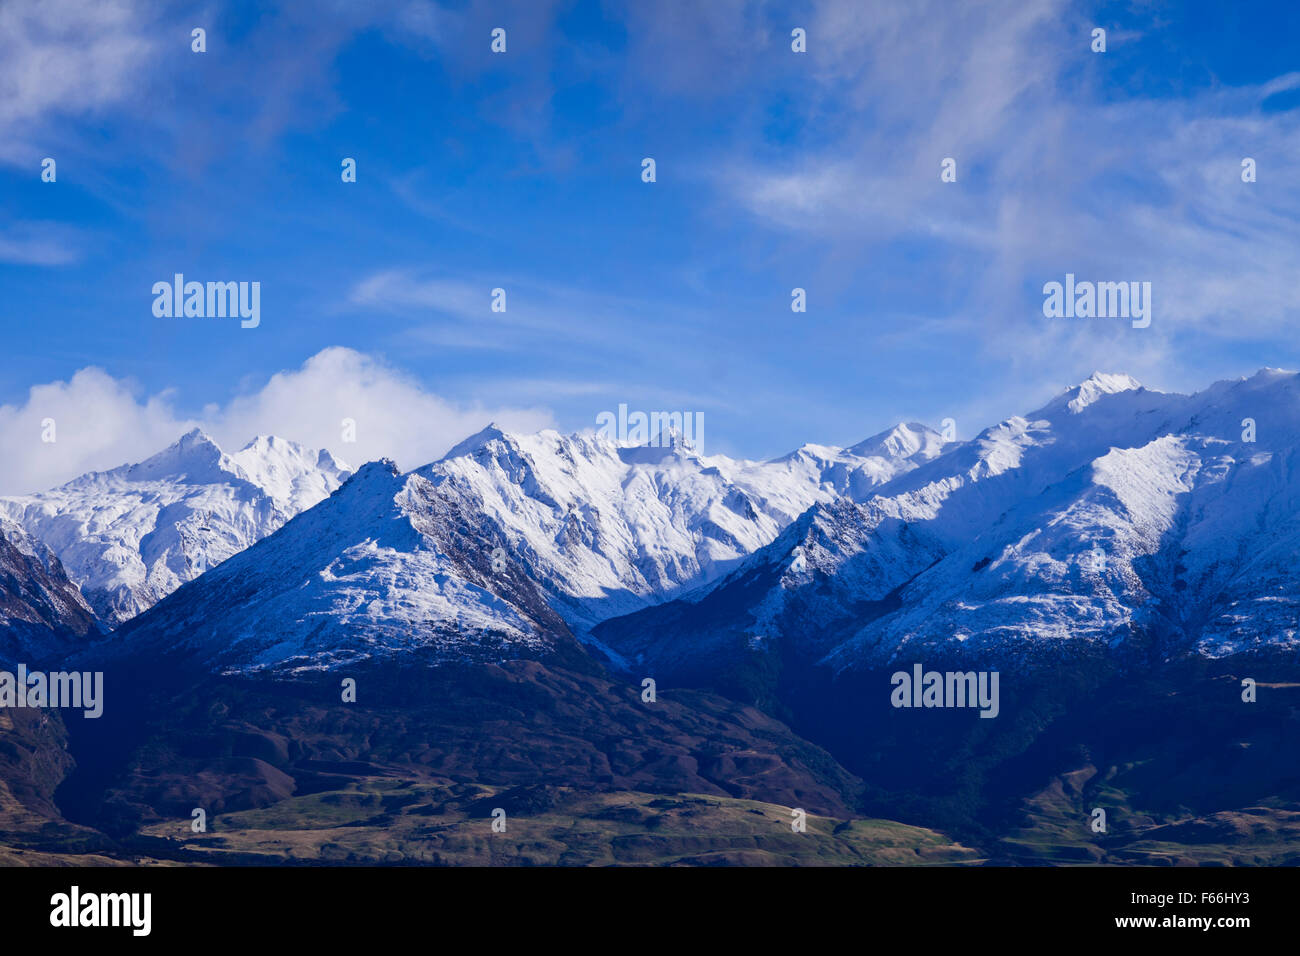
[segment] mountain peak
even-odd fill
[[[776,462],[787,462],[803,458],[824,462],[832,462],[841,451],[839,447],[824,445],[810,442],[806,442],[794,450],[772,460]]]
[[[1078,385],[1066,390],[1058,401],[1064,400],[1069,410],[1074,413],[1078,413],[1104,396],[1139,390],[1144,387],[1137,380],[1126,374],[1120,373],[1104,373],[1096,370],[1090,377]]]
[[[1113,394],[1118,392],[1138,389],[1144,386],[1131,376],[1124,373],[1108,373],[1095,370],[1090,376],[1075,388],[1082,389],[1094,389]]]
[[[141,463],[121,465],[108,471],[86,473],[54,489],[18,499],[0,499],[0,508],[36,540],[50,549],[99,616],[110,627],[127,620],[193,578],[278,529],[284,522],[328,497],[349,473],[332,456],[281,438],[260,435],[238,452],[227,455],[203,429],[195,428]]]
[[[904,458],[916,453],[933,440],[938,440],[942,444],[939,434],[924,424],[913,423],[899,423],[889,429],[868,438],[845,450],[852,454],[863,457],[875,457]]]
[[[383,480],[400,477],[401,473],[394,460],[387,458],[382,458],[362,464],[349,478],[346,484],[363,484],[378,479]]]
[[[288,448],[300,450],[302,446],[295,442],[272,435],[257,435],[239,450],[242,451],[254,450],[261,451],[284,449]]]
[[[1252,375],[1242,380],[1265,383],[1288,378],[1296,378],[1298,374],[1296,371],[1273,367],[1264,366]]]
[[[700,458],[698,451],[692,442],[680,431],[670,428],[665,428],[645,443],[623,446],[618,449],[619,458],[626,464],[657,464],[672,456],[687,456]]]
[[[457,444],[440,459],[444,461],[472,454],[494,440],[511,441],[511,436],[502,430],[492,421],[486,426]]]
[[[695,446],[682,430],[671,426],[665,426],[647,442],[645,447],[664,448],[671,448],[677,450],[696,451]]]
[[[227,457],[215,441],[201,429],[196,427],[183,435],[171,445],[142,462],[125,467],[125,476],[134,481],[167,478],[183,478],[195,483],[225,481],[233,473]]]
[[[327,472],[332,472],[340,474],[350,472],[350,467],[344,462],[337,458],[327,449],[322,448],[317,452],[316,467],[321,470]]]

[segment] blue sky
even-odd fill
[[[6,349],[0,365],[0,451],[13,463],[0,491],[21,491],[148,454],[194,422],[235,446],[262,431],[330,447],[349,460],[386,454],[413,468],[491,418],[513,427],[593,428],[598,413],[618,406],[703,412],[710,451],[765,458],[809,441],[847,445],[898,421],[956,419],[960,437],[1035,406],[1095,370],[1124,371],[1157,388],[1189,390],[1268,365],[1295,368],[1300,206],[1300,13],[1294,3],[827,2],[413,2],[178,5],[17,1],[0,7],[0,281]],[[1046,320],[1041,286],[1070,272],[1096,280],[1152,281],[1153,325],[1135,330],[1122,320]],[[261,282],[262,324],[246,331],[233,320],[155,318],[150,287],[178,272],[196,280]],[[46,414],[62,421],[59,451],[31,447]],[[336,446],[340,414],[362,423],[357,449]],[[790,312],[791,288],[807,289],[808,312]],[[342,157],[357,159],[358,182],[340,182]],[[957,159],[957,183],[939,181],[942,158]],[[790,51],[791,28],[807,30],[807,54]],[[1241,183],[1241,158],[1257,160],[1258,182]],[[507,313],[490,312],[492,288],[507,289]],[[207,52],[190,51],[190,29],[207,29]],[[507,30],[507,53],[489,51],[492,28]],[[657,160],[657,183],[641,182],[642,157]],[[1090,50],[1092,28],[1107,29],[1106,53]],[[39,178],[45,156],[57,160],[57,183]]]

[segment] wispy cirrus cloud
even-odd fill
[[[82,114],[126,103],[139,83],[156,42],[149,32],[150,17],[144,5],[125,0],[15,0],[0,6],[0,128],[12,129],[19,122],[44,120],[52,114]]]
[[[412,339],[440,344],[462,341],[465,348],[532,350],[539,349],[565,350],[578,346],[605,362],[611,354],[626,357],[646,335],[650,321],[656,334],[670,334],[704,327],[700,311],[682,308],[669,315],[658,314],[656,303],[542,279],[515,275],[445,276],[410,267],[381,270],[358,281],[349,292],[348,302],[359,309],[384,312],[416,320],[404,332]],[[504,291],[505,310],[493,311],[494,289]]]
[[[1105,86],[1132,66],[1124,50],[1145,38],[1145,27],[1092,19],[1089,9],[1057,0],[956,5],[942,2],[860,4],[826,0],[810,7],[806,86],[797,100],[798,144],[742,137],[715,165],[712,182],[744,216],[791,250],[811,242],[825,261],[862,262],[864,276],[906,288],[929,318],[886,324],[879,335],[912,353],[932,347],[937,323],[943,335],[1010,373],[1000,399],[1021,403],[1090,369],[1120,367],[1159,383],[1195,385],[1203,375],[1209,341],[1287,341],[1300,311],[1290,289],[1300,264],[1300,111],[1266,109],[1269,99],[1298,88],[1295,73],[1254,85],[1207,84],[1152,96]],[[1125,324],[1048,322],[1039,311],[1042,284],[1069,271],[1084,277],[1152,281],[1157,319],[1138,335]],[[1092,53],[1089,31],[1101,22],[1109,26],[1107,54]],[[949,156],[957,161],[958,182],[940,182],[940,162]],[[1241,162],[1247,156],[1258,161],[1258,183],[1242,183]]]
[[[0,262],[18,265],[43,266],[59,266],[74,262],[81,256],[81,234],[76,230],[58,223],[18,221],[0,226]]]
[[[91,115],[105,116],[149,132],[158,161],[195,172],[220,161],[234,148],[269,147],[288,131],[311,128],[346,108],[337,86],[336,60],[357,38],[373,31],[395,45],[434,58],[461,83],[472,83],[488,69],[514,78],[485,115],[517,130],[539,135],[549,113],[550,87],[537,60],[554,54],[546,40],[560,5],[554,0],[512,4],[506,8],[481,0],[445,5],[426,0],[373,0],[364,4],[276,2],[260,6],[254,18],[236,4],[213,2],[194,10],[134,0],[6,0],[0,12],[0,161],[29,164],[37,151],[55,144],[67,151],[87,149],[80,130],[64,121]],[[509,59],[490,59],[488,33],[504,16],[509,23],[516,54]],[[191,50],[191,29],[205,29],[207,50],[198,60]],[[206,123],[197,127],[178,101],[203,111]],[[101,157],[107,144],[94,143]]]
[[[1300,114],[1261,112],[1263,101],[1300,83],[1294,73],[1256,87],[1210,89],[1181,98],[1102,100],[1083,77],[1104,60],[1089,49],[1087,22],[1060,0],[956,6],[944,3],[884,4],[868,18],[848,2],[820,3],[811,33],[823,48],[815,60],[816,109],[843,109],[842,135],[787,162],[739,157],[717,180],[751,216],[785,230],[874,245],[901,239],[933,239],[988,258],[994,271],[981,291],[989,307],[1011,287],[1070,266],[1112,272],[1136,264],[1161,285],[1165,313],[1183,320],[1277,322],[1289,301],[1284,277],[1300,263]],[[1242,184],[1240,161],[1248,155],[1263,164],[1259,184]],[[959,182],[948,186],[939,182],[940,161],[947,156],[958,160]],[[1111,31],[1110,49],[1137,34]]]

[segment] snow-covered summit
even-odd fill
[[[1094,372],[1087,380],[1067,390],[1056,402],[1065,404],[1069,411],[1077,414],[1104,396],[1142,389],[1143,387],[1137,380],[1126,374],[1114,374]]]
[[[847,450],[823,448],[819,454],[794,453],[766,463],[702,455],[681,435],[660,435],[657,441],[634,445],[593,434],[562,435],[549,430],[533,435],[513,435],[490,425],[420,472],[440,482],[447,481],[478,501],[504,534],[507,550],[529,565],[561,614],[579,632],[612,615],[629,612],[709,582],[773,538],[810,505],[844,494],[860,494],[940,452],[939,434],[920,425],[901,426]]]
[[[81,476],[45,493],[0,498],[0,512],[55,553],[101,619],[110,626],[127,620],[179,586],[261,538],[332,492],[349,471],[329,454],[275,437],[260,436],[233,454],[225,454],[214,440],[196,428],[147,460]]]

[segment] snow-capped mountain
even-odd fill
[[[47,548],[31,538],[18,526],[0,516],[0,664],[7,666],[19,662],[32,664],[54,654],[77,646],[92,636],[98,636],[93,613],[74,584],[67,576],[57,557]]]
[[[560,617],[545,603],[533,582],[516,563],[493,560],[502,540],[477,499],[464,496],[452,485],[417,472],[403,476],[390,461],[365,464],[325,501],[295,518],[277,532],[207,572],[116,632],[109,646],[128,654],[144,646],[191,655],[207,668],[226,672],[291,671],[335,668],[403,652],[435,663],[540,656],[571,636]]]
[[[259,437],[232,455],[224,453],[212,439],[196,429],[144,462],[85,475],[47,492],[0,499],[0,515],[6,516],[54,552],[102,621],[111,627],[129,619],[181,585],[282,526],[288,519],[326,498],[350,472],[329,454],[274,437]]]
[[[637,446],[588,435],[510,435],[490,425],[435,462],[404,475],[383,461],[364,466],[333,495],[259,544],[231,558],[121,631],[119,644],[137,639],[189,649],[211,667],[246,671],[333,667],[398,651],[418,652],[438,661],[543,655],[602,619],[642,607],[704,583],[770,540],[811,503],[897,475],[937,454],[943,443],[924,426],[901,426],[851,449],[807,448],[768,464],[701,456],[679,436]]]
[[[1288,646],[1295,641],[1300,581],[1291,569],[1300,531],[1294,515],[1300,492],[1290,466],[1300,443],[1300,376],[1267,370],[1190,396],[1150,391],[1126,376],[1098,374],[1028,415],[1002,421],[968,442],[944,444],[929,428],[907,424],[848,449],[808,446],[768,463],[702,456],[680,437],[638,447],[590,435],[511,435],[489,426],[435,462],[404,475],[384,462],[367,466],[325,501],[173,596],[121,635],[144,633],[193,648],[214,666],[240,670],[322,667],[413,649],[442,660],[540,654],[573,634],[627,666],[700,671],[779,642],[805,659],[841,668],[909,658],[937,649],[1002,657],[1081,642],[1163,653],[1222,655],[1257,646]]]
[[[706,592],[597,627],[594,636],[627,658],[671,670],[707,670],[706,662],[783,641],[802,655],[835,668],[923,659],[927,653],[964,651],[1008,662],[1030,652],[1085,639],[1107,646],[1154,647],[1156,653],[1223,655],[1261,646],[1294,647],[1300,627],[1300,576],[1295,559],[1300,543],[1300,478],[1294,468],[1300,448],[1300,375],[1266,369],[1249,379],[1220,383],[1190,397],[1147,390],[1126,376],[1096,375],[1033,413],[1007,420],[880,486],[862,501],[818,503],[779,536]]]
[[[600,620],[630,612],[714,580],[746,556],[766,544],[808,507],[843,494],[864,495],[876,486],[937,456],[944,445],[939,435],[923,425],[902,425],[847,449],[809,445],[774,461],[758,462],[700,456],[688,441],[673,435],[647,445],[630,445],[591,435],[509,435],[490,425],[420,472],[435,480],[448,482],[475,500],[503,531],[506,555],[527,567],[574,630],[584,632]]]

